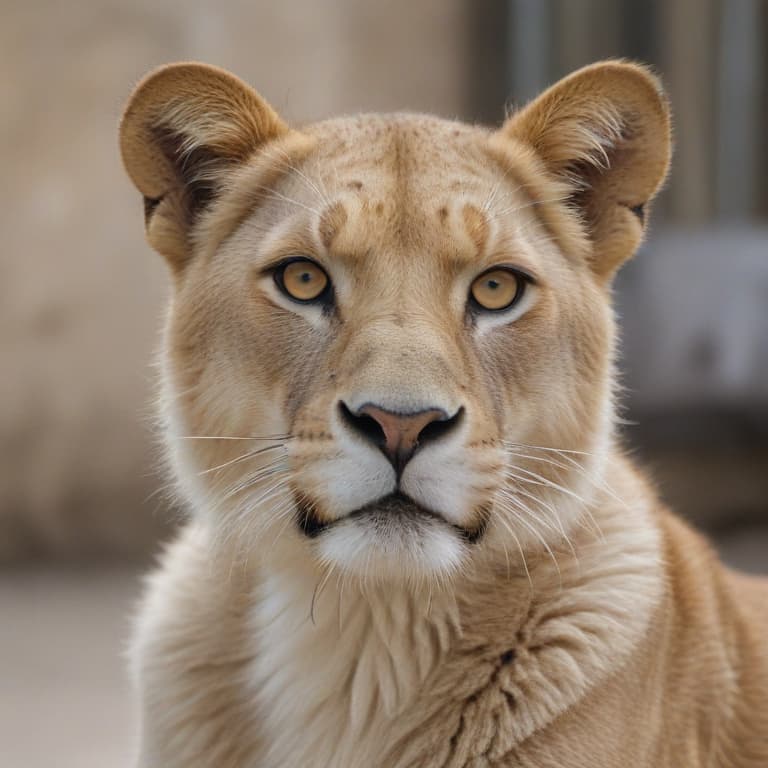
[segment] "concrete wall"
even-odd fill
[[[628,439],[654,461],[663,492],[677,507],[704,522],[726,519],[736,505],[744,519],[765,519],[768,373],[765,229],[663,231],[680,221],[699,222],[713,213],[715,166],[710,162],[705,181],[699,178],[701,148],[717,119],[698,119],[719,86],[711,74],[735,44],[697,50],[709,68],[692,66],[673,45],[691,0],[638,4],[601,0],[499,3],[494,0],[305,0],[212,2],[87,0],[19,2],[0,0],[0,533],[0,563],[36,555],[69,559],[131,557],[150,551],[170,512],[162,494],[146,499],[162,485],[151,435],[152,358],[168,283],[162,260],[143,243],[141,202],[120,167],[115,132],[122,105],[135,82],[151,67],[177,59],[201,59],[230,69],[252,83],[287,118],[297,122],[358,110],[418,109],[471,119],[501,117],[505,71],[512,99],[531,94],[515,86],[541,72],[536,88],[577,66],[605,55],[629,55],[655,61],[670,90],[677,119],[677,159],[667,197],[654,211],[651,241],[622,274],[617,290],[623,322],[626,400],[641,428],[628,428]],[[536,46],[513,12],[504,24],[504,8],[528,10],[549,31]],[[768,12],[763,11],[758,33],[765,39]],[[722,1],[707,0],[706,6],[714,15]]]
[[[470,104],[468,4],[462,0],[363,2],[356,0],[292,0],[277,2],[120,2],[116,0],[20,3],[4,0],[0,6],[0,165],[2,169],[0,233],[0,562],[36,555],[70,558],[83,555],[111,558],[146,552],[167,515],[163,500],[145,498],[159,486],[150,426],[153,373],[150,364],[168,281],[161,260],[143,243],[141,201],[120,169],[115,128],[123,103],[136,80],[151,67],[173,60],[199,59],[227,67],[249,81],[287,117],[298,122],[350,111],[415,109],[462,117]]]

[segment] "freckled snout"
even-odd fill
[[[356,412],[352,412],[344,402],[340,402],[340,410],[344,423],[359,436],[378,447],[392,464],[399,479],[407,463],[424,443],[437,440],[444,436],[458,425],[464,409],[460,407],[451,417],[441,408],[431,408],[409,413],[395,412],[371,403],[361,406]]]

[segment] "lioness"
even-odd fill
[[[704,541],[661,506],[653,490],[622,453],[615,438],[613,276],[642,240],[650,203],[665,178],[670,158],[670,112],[658,80],[640,65],[608,60],[566,77],[493,131],[422,115],[360,115],[291,129],[249,86],[222,70],[199,64],[174,64],[151,73],[134,91],[121,122],[121,156],[144,201],[147,237],[169,263],[175,286],[163,343],[162,410],[169,460],[190,518],[153,575],[139,615],[132,653],[143,708],[140,766],[158,768],[482,766],[667,767],[768,766],[768,587],[722,568]]]

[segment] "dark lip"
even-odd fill
[[[404,522],[415,517],[425,517],[430,518],[452,529],[463,539],[469,543],[475,543],[484,535],[488,521],[488,511],[483,507],[479,525],[474,528],[468,528],[451,523],[438,513],[416,502],[409,496],[398,490],[365,505],[334,521],[326,522],[319,519],[309,504],[297,501],[297,522],[300,529],[308,538],[316,538],[337,523],[347,519],[362,518],[375,515],[384,515],[403,518]]]

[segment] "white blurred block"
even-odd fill
[[[630,264],[626,265],[617,282],[617,302],[623,338],[621,366],[629,392],[627,396],[633,406],[645,408],[676,407],[742,407],[746,409],[768,407],[768,229],[746,228],[664,232],[652,237]]]

